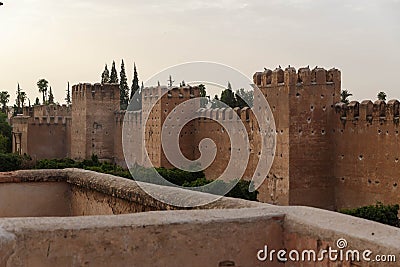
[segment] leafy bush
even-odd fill
[[[4,113],[0,112],[0,153],[8,153],[12,151],[12,128],[8,122],[7,121],[7,115]]]
[[[36,169],[55,169],[74,168],[79,168],[83,166],[71,159],[66,158],[64,159],[54,159],[50,160],[46,159],[37,161],[37,162],[34,167]]]
[[[182,186],[184,183],[196,181],[198,179],[204,178],[205,176],[203,172],[189,172],[182,170],[178,169],[174,169],[156,168],[157,172],[168,181],[176,185]]]
[[[18,155],[14,154],[0,154],[0,170],[1,172],[8,171],[13,171],[21,169],[22,159],[22,157]]]
[[[252,201],[257,201],[257,197],[259,193],[258,191],[249,192],[249,188],[252,188],[249,186],[255,186],[249,181],[241,180],[240,179],[238,183],[237,180],[233,180],[232,182],[227,183],[223,181],[215,181],[214,185],[219,188],[218,189],[219,193],[221,190],[226,191],[225,189],[227,189],[231,187],[231,183],[237,183],[226,195],[228,197],[239,198]],[[186,182],[182,185],[185,187],[200,187],[211,183],[212,181],[205,178],[201,178],[191,182]],[[208,190],[213,191],[212,187]],[[201,190],[199,191],[203,191],[205,190]]]
[[[393,226],[398,227],[400,226],[398,216],[399,206],[398,204],[394,205],[384,205],[379,202],[375,205],[371,205],[354,209],[344,209],[339,212],[357,217],[366,219]]]
[[[131,175],[138,181],[162,185],[169,185],[156,178],[154,174],[154,169],[149,168],[139,167],[132,169],[132,175],[130,171],[114,164],[108,163],[103,163],[99,162],[98,157],[93,155],[91,159],[80,162],[69,159],[63,159],[41,160],[37,162],[34,168],[37,169],[53,169],[76,168],[80,168],[97,172],[110,174],[129,179],[133,179]],[[206,180],[204,172],[190,172],[177,169],[156,168],[155,170],[164,178],[175,185],[187,187],[199,187],[210,183],[213,181]],[[240,180],[232,190],[226,195],[229,197],[240,198],[255,201],[257,200],[258,191],[252,192],[248,190],[251,183],[247,181]],[[230,187],[230,183],[226,183],[222,181],[218,181],[214,184],[215,188],[221,189]],[[235,183],[237,180],[231,181]]]

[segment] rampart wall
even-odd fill
[[[71,126],[72,122],[68,112],[65,112],[66,116],[59,115],[55,116],[50,116],[56,113],[43,113],[40,111],[46,111],[46,109],[40,106],[36,106],[32,108],[33,113],[38,115],[45,114],[40,116],[34,117],[19,115],[12,118],[13,136],[13,151],[22,154],[27,154],[31,156],[33,160],[36,160],[52,158],[63,158],[71,156],[70,150],[71,148]],[[51,111],[56,111],[59,109],[51,107]],[[63,109],[66,107],[60,107]]]
[[[400,203],[399,187],[400,183],[399,166],[400,151],[399,126],[399,101],[391,100],[387,102],[366,100],[361,102],[352,101],[347,105],[342,103],[336,104],[335,124],[332,130],[334,137],[334,164],[333,168],[335,175],[335,196],[337,208],[346,208],[376,203],[378,201],[389,204],[396,204]]]
[[[267,70],[254,74],[254,83],[261,89],[262,95],[255,95],[253,108],[265,110],[260,98],[266,97],[275,120],[277,141],[274,161],[270,172],[260,190],[259,201],[284,205],[303,205],[334,209],[346,208],[372,204],[378,201],[385,203],[400,203],[398,188],[400,182],[399,171],[399,101],[393,100],[388,102],[376,101],[351,102],[347,105],[340,103],[341,73],[338,69],[304,68],[296,70],[290,67],[286,69]],[[123,145],[137,149],[144,145],[141,140],[145,140],[150,159],[154,166],[172,168],[161,146],[162,126],[170,113],[179,105],[199,96],[199,88],[191,87],[172,88],[154,87],[144,89],[142,96],[142,111],[119,111],[119,88],[117,84],[79,84],[72,88],[73,106],[36,106],[30,111],[34,116],[19,115],[13,118],[13,150],[22,154],[27,153],[35,159],[71,157],[77,159],[90,158],[93,153],[100,158],[126,167],[125,156],[129,158],[129,162],[146,165],[143,155],[130,154],[128,148],[124,156]],[[200,156],[199,144],[206,138],[212,139],[217,147],[216,160],[205,171],[207,178],[214,179],[219,177],[226,168],[232,152],[229,138],[226,131],[218,122],[238,123],[233,118],[235,112],[245,126],[249,141],[250,157],[244,178],[249,179],[253,176],[260,157],[261,142],[258,123],[251,109],[200,109],[199,102],[192,102],[192,109],[198,110],[197,119],[190,121],[180,133],[179,142],[182,154],[192,161]],[[144,114],[149,114],[143,138],[128,131],[124,141],[122,134],[124,122],[130,127],[142,130]],[[185,113],[176,118],[176,126],[180,125],[180,119],[185,119]],[[156,103],[161,93],[167,93]],[[203,118],[210,115],[212,119]]]

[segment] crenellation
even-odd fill
[[[304,67],[306,68],[300,68],[298,71],[298,79],[297,83],[303,85],[307,85],[311,84],[311,79],[312,81],[311,75],[311,71],[309,67]]]
[[[322,68],[317,68],[317,67],[311,71],[311,83],[314,84],[324,84],[328,81],[326,79],[327,77],[327,72],[326,70]]]
[[[222,108],[218,109],[218,120],[223,121],[224,121],[228,120],[229,116],[229,108]]]
[[[266,69],[262,74],[261,86],[271,86],[272,80],[272,70]]]
[[[347,106],[347,119],[351,121],[354,121],[359,119],[359,109],[360,103],[357,101],[351,101]]]
[[[187,86],[183,86],[185,87],[181,87],[180,90],[180,94],[185,98],[190,98],[191,96],[191,87]]]
[[[256,72],[253,76],[253,83],[259,87],[262,85],[262,79],[263,73],[261,72]]]
[[[340,115],[340,119],[345,120],[347,116],[347,104],[346,104],[342,102],[338,103],[335,104],[335,109],[336,113]]]
[[[364,121],[371,121],[372,123],[373,109],[373,102],[370,100],[365,100],[360,103],[360,119]]]
[[[272,73],[271,80],[271,86],[277,86],[283,84],[284,84],[284,79],[285,75],[284,71],[280,68],[276,68]]]
[[[249,122],[250,120],[250,115],[251,109],[247,107],[244,107],[244,108],[240,110],[240,117],[243,122]]]
[[[399,120],[399,116],[400,116],[399,112],[400,112],[399,108],[400,106],[400,102],[397,100],[389,100],[386,106],[386,116],[388,121],[392,120],[397,123]]]
[[[333,83],[339,86],[340,88],[341,84],[341,74],[340,70],[336,69],[337,68],[333,68],[327,71],[326,83]]]
[[[285,69],[284,76],[284,84],[289,85],[296,85],[298,76],[295,68],[293,67],[289,67]]]
[[[373,104],[373,110],[372,117],[373,115],[373,120],[385,120],[386,118],[386,105],[385,101],[381,100],[376,100]]]

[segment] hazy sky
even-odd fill
[[[400,76],[400,0],[356,1],[347,0],[323,1],[299,0],[254,0],[250,1],[236,0],[204,0],[200,1],[186,0],[128,0],[1,0],[5,3],[0,9],[0,90],[9,90],[14,100],[17,83],[25,90],[32,101],[39,95],[36,88],[38,78],[46,78],[52,86],[57,101],[63,102],[67,80],[74,84],[80,82],[98,82],[105,63],[110,64],[115,58],[119,70],[120,60],[124,58],[130,81],[134,61],[136,62],[141,80],[145,80],[166,67],[180,63],[195,60],[214,61],[229,65],[249,76],[265,67],[273,69],[279,65],[300,67],[309,65],[328,68],[335,67],[342,70],[343,88],[350,90],[356,99],[375,98],[378,91],[385,90],[390,98],[400,98],[400,86],[397,80]]]

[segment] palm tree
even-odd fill
[[[385,92],[379,92],[377,96],[378,98],[378,100],[386,101],[387,95]]]
[[[2,112],[5,113],[7,112],[7,105],[9,101],[10,96],[8,92],[7,91],[4,91],[0,92],[0,102],[2,105]]]
[[[43,105],[46,101],[46,99],[48,87],[48,81],[44,79],[40,79],[37,83],[38,89],[39,87],[39,92],[42,93],[43,97]]]
[[[347,90],[342,90],[341,95],[341,102],[347,104],[349,103],[348,97],[352,96],[352,94]]]

